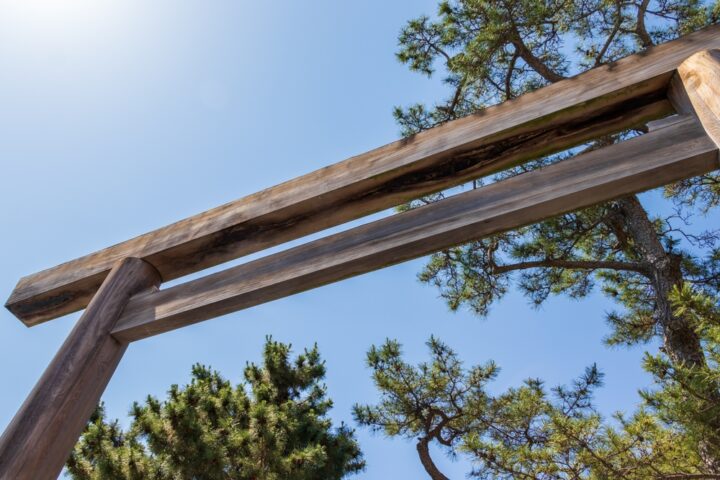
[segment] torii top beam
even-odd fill
[[[141,258],[155,267],[166,281],[297,238],[508,167],[539,156],[561,150],[602,135],[633,127],[674,112],[666,97],[670,80],[682,62],[698,51],[720,48],[720,26],[714,26],[587,72],[469,116],[349,159],[108,248],[21,279],[5,306],[29,326],[85,308],[116,260],[129,257]],[[702,165],[687,169],[685,177],[715,168],[704,161],[716,155],[714,144],[707,142],[704,134],[694,143],[689,156],[704,157]],[[680,178],[657,178],[658,182],[643,182],[625,192],[639,191]],[[671,127],[676,134],[703,131],[684,124]],[[340,277],[355,273],[345,271]]]

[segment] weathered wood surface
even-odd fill
[[[127,258],[116,264],[58,352],[0,439],[0,480],[45,480],[56,479],[126,349],[128,344],[111,337],[110,332],[130,297],[138,292],[159,286],[160,277],[153,267],[138,258]]]
[[[687,116],[666,127],[637,138],[578,156],[551,166],[505,180],[416,209],[367,224],[180,285],[132,298],[112,334],[123,341],[136,340],[398,263],[477,238],[536,222],[545,218],[710,171],[717,167],[717,147],[707,136],[695,117]]]
[[[704,49],[720,48],[720,26],[714,26],[609,65],[603,66],[478,113],[355,157],[106,249],[21,279],[5,306],[29,326],[84,308],[116,260],[130,256],[142,258],[155,266],[166,281],[317,231],[492,172],[540,155],[560,150],[594,137],[638,124],[667,113],[667,103],[657,101],[663,99],[671,76],[680,63],[694,52]]]
[[[693,112],[699,119],[708,134],[719,147],[720,145],[720,50],[715,49],[698,52],[691,56],[678,67],[669,95],[677,109],[681,109],[685,112]]]

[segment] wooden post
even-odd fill
[[[720,147],[720,50],[712,49],[695,53],[678,66],[677,72],[672,80],[668,93],[669,98],[678,112],[683,113],[692,113],[697,116],[709,137]]]
[[[153,266],[137,258],[127,258],[117,262],[62,346],[0,439],[0,480],[49,480],[57,478],[72,449],[98,402],[128,345],[113,338],[110,332],[131,296],[141,291],[159,286],[160,278]]]

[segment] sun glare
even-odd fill
[[[123,2],[96,0],[0,0],[0,13],[3,17],[2,22],[13,30],[20,31],[26,34],[33,34],[42,37],[54,38],[58,35],[65,37],[73,37],[80,36],[89,31],[91,32],[102,26],[104,28],[111,27],[118,19],[124,9]]]
[[[81,20],[86,19],[107,9],[109,2],[93,0],[33,0],[11,1],[6,0],[1,2],[7,7],[29,16],[28,20],[37,20],[57,22],[61,22],[71,20]]]

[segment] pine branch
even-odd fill
[[[648,48],[654,44],[646,28],[645,23],[645,15],[649,4],[649,0],[643,0],[638,9],[637,19],[637,23],[635,32],[641,40],[641,44],[643,48]]]
[[[564,79],[565,77],[555,72],[551,69],[543,62],[532,53],[532,52],[523,41],[515,23],[512,19],[512,30],[513,30],[511,42],[516,47],[516,53],[534,70],[546,80],[549,82],[554,83]]]
[[[616,2],[617,13],[613,29],[606,40],[606,41],[599,53],[597,54],[594,65],[596,67],[602,64],[602,60],[613,41],[619,32],[622,22],[622,18],[621,5],[619,1]]]

